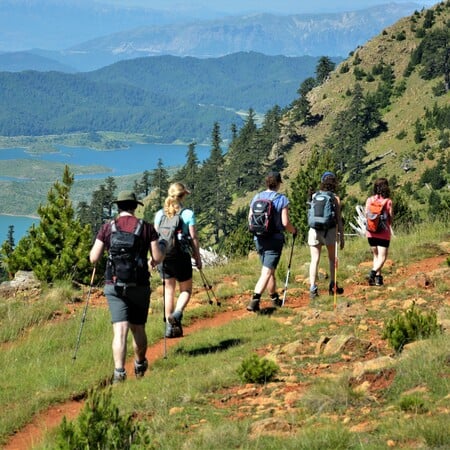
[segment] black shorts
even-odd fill
[[[159,271],[161,278],[167,279],[168,278],[175,278],[178,282],[182,282],[187,281],[191,279],[193,274],[192,263],[190,254],[186,253],[179,253],[176,258],[165,259],[163,263],[158,266]]]
[[[372,247],[382,247],[389,248],[390,242],[390,240],[387,240],[373,237],[369,237],[368,240],[369,245]]]

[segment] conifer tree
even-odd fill
[[[211,230],[214,244],[218,244],[221,233],[226,233],[227,211],[231,203],[231,199],[226,188],[224,181],[223,170],[224,158],[221,147],[220,125],[216,122],[213,127],[211,138],[211,148],[210,155],[201,168],[196,190],[201,196],[202,201],[198,206],[198,213],[199,229],[204,228],[204,232],[208,231],[206,227],[211,226]]]
[[[335,63],[331,61],[330,57],[322,56],[319,60],[316,67],[316,81],[319,85],[324,83],[328,76],[335,68]]]
[[[189,144],[186,156],[186,163],[179,171],[174,174],[173,181],[183,182],[192,193],[188,196],[186,205],[193,209],[195,212],[197,209],[197,205],[201,203],[202,200],[196,188],[199,174],[199,160],[195,148],[197,143],[193,142]]]
[[[150,222],[153,222],[153,218],[156,211],[163,207],[164,202],[167,195],[169,185],[170,185],[168,172],[163,163],[162,158],[158,158],[157,168],[150,172],[150,184],[152,187],[152,196],[150,200],[146,205],[144,211],[144,219]]]
[[[40,218],[39,224],[32,226],[26,236],[22,238],[6,262],[9,272],[14,273],[18,270],[32,270],[38,279],[49,282],[61,279],[75,280],[84,282],[89,279],[90,266],[88,256],[91,244],[91,231],[89,225],[83,226],[75,217],[74,211],[70,197],[70,191],[74,180],[74,176],[65,165],[62,182],[56,181],[47,194],[47,203],[38,207],[38,214]]]
[[[6,270],[6,265],[3,261],[11,255],[13,251],[15,246],[14,235],[14,226],[10,224],[8,228],[7,239],[3,243],[0,250],[0,279],[2,280],[6,278],[7,271]]]

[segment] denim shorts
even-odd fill
[[[104,293],[107,299],[112,323],[127,321],[128,322],[135,325],[142,325],[146,323],[150,304],[150,286],[143,286],[127,287],[125,291],[123,287],[117,287],[112,284],[106,284],[104,288]]]
[[[272,269],[276,269],[280,260],[282,252],[284,240],[280,239],[256,239],[255,242],[257,253],[259,254],[260,260],[263,266]]]

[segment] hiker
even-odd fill
[[[113,335],[112,348],[114,363],[113,383],[124,381],[127,376],[125,368],[125,361],[127,353],[127,339],[128,331],[131,330],[135,360],[134,367],[136,377],[142,377],[149,366],[146,358],[147,342],[147,337],[145,329],[150,303],[150,297],[149,264],[155,265],[163,260],[164,254],[164,243],[159,244],[158,235],[153,225],[144,221],[140,222],[134,214],[138,204],[143,206],[142,202],[138,201],[134,192],[130,191],[122,191],[113,203],[117,203],[118,215],[113,221],[109,221],[102,226],[90,251],[90,262],[96,264],[102,256],[105,249],[110,253],[106,266],[104,292],[107,299],[113,327]],[[134,270],[137,278],[132,283],[118,282],[117,270],[111,258],[111,242],[116,229],[133,234],[140,227],[136,240],[139,246],[137,250],[139,263],[135,263]],[[150,263],[147,256],[150,249],[151,261]]]
[[[182,206],[185,198],[190,192],[185,185],[179,182],[175,182],[168,187],[168,195],[165,200],[164,207],[155,213],[154,222],[155,229],[161,234],[163,223],[179,216],[180,226],[176,237],[179,242],[183,241],[184,245],[174,245],[173,249],[167,252],[163,263],[159,264],[158,268],[164,284],[164,310],[166,324],[165,337],[170,338],[183,337],[182,319],[184,311],[190,299],[192,291],[192,278],[193,274],[191,256],[194,260],[196,267],[200,270],[202,266],[199,243],[196,228],[196,220],[193,210]],[[179,295],[175,303],[176,285],[177,281],[179,285]]]
[[[260,276],[255,286],[253,295],[246,309],[252,312],[258,312],[260,309],[260,300],[263,292],[267,289],[272,301],[273,307],[278,307],[282,306],[282,301],[277,293],[275,272],[280,260],[284,243],[285,242],[284,231],[287,231],[296,236],[297,230],[290,221],[289,216],[289,200],[285,195],[278,192],[282,183],[280,172],[273,171],[268,173],[265,179],[265,183],[267,189],[255,195],[250,204],[250,209],[248,218],[251,230],[252,228],[252,217],[254,213],[253,207],[258,200],[263,199],[268,199],[272,201],[273,207],[273,230],[265,234],[255,234],[254,240],[257,252],[259,255],[262,266]]]
[[[373,231],[366,230],[366,234],[373,256],[373,266],[368,276],[368,283],[372,286],[382,286],[383,282],[382,269],[387,258],[392,232],[391,228],[393,217],[392,201],[390,198],[390,190],[387,178],[379,178],[374,182],[373,189],[373,195],[367,198],[365,206],[366,214],[366,218],[369,214],[372,204],[380,203],[382,211],[379,218],[380,222],[376,226],[376,228],[367,227]],[[369,217],[368,222],[371,222]]]
[[[317,283],[317,278],[322,246],[326,245],[328,254],[330,276],[329,291],[330,296],[334,294],[335,282],[336,257],[335,253],[338,240],[341,251],[345,246],[340,198],[336,194],[338,184],[337,179],[333,172],[325,171],[321,177],[321,182],[318,191],[312,196],[311,203],[314,201],[315,196],[327,197],[330,192],[331,196],[332,217],[328,218],[324,218],[324,222],[329,222],[327,226],[323,226],[315,228],[310,217],[308,219],[309,226],[308,237],[308,242],[311,258],[309,274],[310,292],[310,299],[316,298],[319,294]],[[336,284],[336,294],[343,294],[344,289]]]

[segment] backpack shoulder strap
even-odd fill
[[[110,223],[111,227],[111,231],[112,233],[117,232],[118,227],[115,219],[112,219]]]
[[[136,236],[140,236],[144,224],[144,220],[143,219],[139,219],[137,223],[135,228],[134,233]]]

